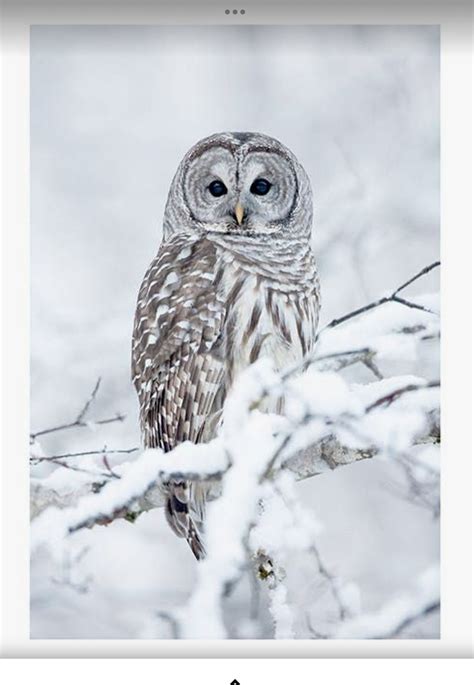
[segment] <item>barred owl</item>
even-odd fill
[[[201,140],[184,157],[171,184],[164,216],[163,241],[143,280],[138,296],[132,341],[132,378],[139,398],[141,430],[144,446],[169,451],[182,441],[205,442],[215,433],[226,396],[240,371],[262,356],[270,356],[278,369],[298,360],[311,351],[319,317],[319,280],[310,244],[312,224],[312,197],[309,179],[294,155],[277,140],[258,133],[221,133]],[[197,559],[204,557],[203,526],[205,490],[202,484],[174,481],[167,484],[166,517],[175,534],[186,539]]]

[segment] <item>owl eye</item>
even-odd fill
[[[253,194],[261,196],[266,195],[270,189],[272,184],[267,180],[263,178],[258,178],[251,184],[250,190]]]
[[[213,180],[208,187],[209,191],[213,197],[220,197],[228,193],[227,188],[223,182],[218,180]]]

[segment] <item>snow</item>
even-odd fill
[[[282,582],[278,582],[275,587],[269,590],[270,603],[269,607],[275,626],[275,639],[295,639],[295,634],[293,628],[293,619],[291,610],[288,604],[288,594],[285,586]]]
[[[420,467],[416,469],[414,474],[418,481],[423,482],[426,478],[429,471],[439,473],[440,471],[440,446],[436,444],[437,445],[426,445],[416,451],[416,455],[415,457],[416,463],[420,464]]]
[[[160,450],[146,450],[133,462],[116,467],[116,471],[121,477],[108,483],[97,493],[81,498],[78,504],[74,507],[64,509],[50,508],[45,511],[32,523],[31,537],[32,553],[39,546],[46,544],[57,554],[64,540],[76,527],[86,525],[92,519],[113,516],[114,512],[131,505],[158,481],[168,480],[173,473],[195,472],[199,463],[199,470],[204,476],[226,468],[228,466],[225,454],[216,442],[206,445],[194,445],[188,442],[180,444],[174,451],[172,460]],[[49,478],[49,484],[55,491],[70,485],[71,476],[57,470]],[[205,457],[200,464],[199,457],[200,453]]]
[[[34,441],[30,441],[30,445],[29,449],[30,453],[30,457],[34,459],[37,458],[41,459],[42,458],[46,456],[42,446],[40,442],[36,439],[32,440]]]
[[[287,413],[289,419],[298,422],[307,413],[328,417],[333,417],[345,413],[359,415],[363,409],[363,404],[359,402],[355,394],[351,394],[348,385],[339,374],[327,372],[319,372],[311,367],[307,372],[290,381],[288,390]]]
[[[375,612],[363,614],[357,617],[342,623],[333,636],[337,639],[359,639],[376,638],[380,639],[394,637],[405,623],[423,616],[424,612],[440,601],[440,589],[439,566],[432,566],[424,571],[419,577],[415,585],[410,592],[402,594],[388,602]]]
[[[250,546],[255,552],[262,551],[271,557],[278,557],[282,554],[282,550],[308,550],[315,542],[322,528],[321,524],[309,511],[302,507],[298,499],[293,475],[283,471],[278,476],[274,482],[266,483],[261,491],[260,514],[257,523],[252,529],[249,541]]]

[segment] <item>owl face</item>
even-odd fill
[[[287,219],[292,208],[297,191],[297,183],[294,170],[288,161],[281,155],[272,151],[248,151],[244,156],[223,147],[214,146],[194,159],[190,164],[184,179],[185,200],[194,219],[202,224],[210,231],[228,232],[267,231],[277,230],[280,224]]]
[[[305,207],[311,205],[311,195],[306,174],[290,151],[277,141],[261,134],[241,133],[223,133],[205,139],[192,148],[181,164],[172,186],[165,215],[165,227],[173,208],[179,206],[185,209],[187,225],[202,231],[241,235],[271,234],[291,228],[295,213],[302,205],[301,190],[306,190]]]

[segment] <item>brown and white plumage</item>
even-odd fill
[[[163,241],[143,280],[138,298],[133,335],[132,360],[132,378],[139,398],[141,427],[144,445],[169,451],[182,441],[200,442],[214,433],[227,393],[241,370],[262,356],[270,356],[279,368],[301,358],[311,350],[317,327],[319,311],[319,282],[310,243],[312,216],[312,200],[308,178],[294,156],[276,140],[260,134],[225,134],[216,135],[199,142],[184,158],[172,183],[165,212]],[[186,538],[197,558],[204,555],[202,536],[205,496],[204,487],[198,484],[170,483],[166,514],[171,527],[180,536]],[[271,188],[262,196],[249,192],[256,178],[269,178]],[[227,188],[223,195],[214,198],[208,191],[214,178]]]

